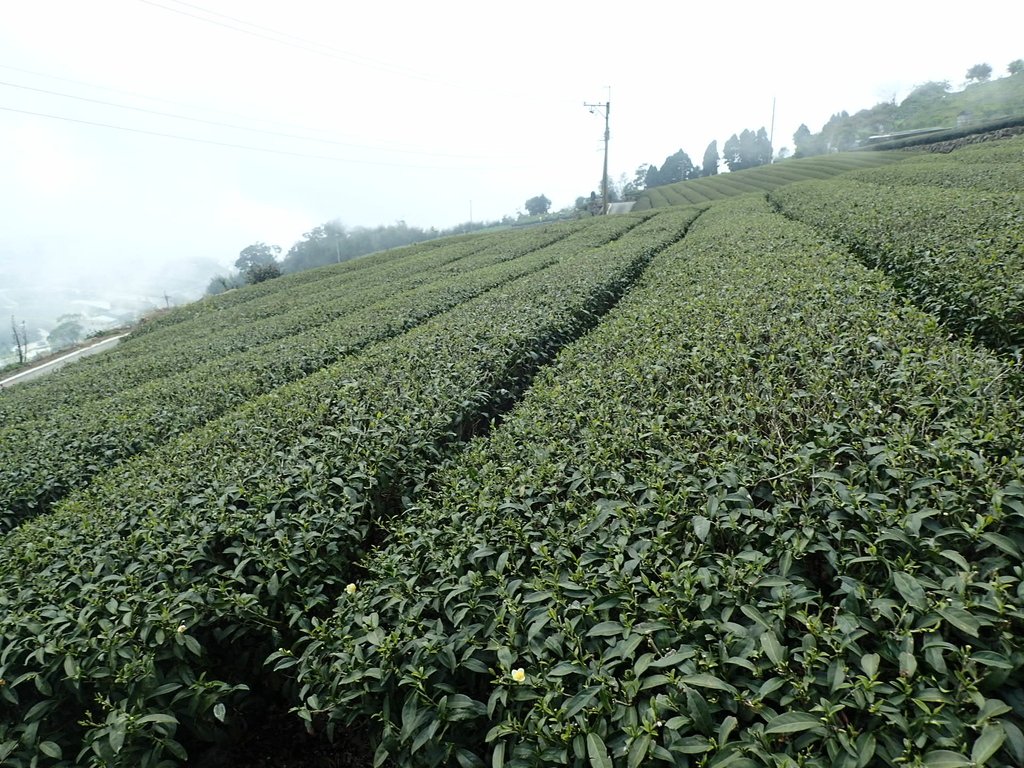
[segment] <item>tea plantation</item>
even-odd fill
[[[0,394],[0,504],[4,541],[0,578],[0,763],[6,766],[178,766],[214,743],[244,738],[252,699],[283,701],[315,733],[351,728],[370,734],[377,766],[928,766],[932,767],[1024,765],[1024,141],[1014,138],[941,155],[886,153],[886,163],[825,180],[796,181],[709,202],[519,231],[451,238],[279,279],[183,307],[145,324],[117,349]]]

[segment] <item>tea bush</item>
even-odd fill
[[[853,250],[868,265],[886,271],[914,302],[959,334],[968,334],[994,349],[1007,351],[1024,345],[1024,245],[1021,235],[1024,218],[1024,195],[919,186],[884,186],[844,180],[805,182],[780,188],[770,194],[771,201],[786,215],[810,225]]]
[[[6,765],[158,766],[186,759],[184,743],[216,739],[221,731],[244,724],[248,689],[294,695],[288,677],[268,672],[263,661],[278,648],[289,648],[302,628],[311,628],[360,575],[360,555],[386,535],[391,520],[428,477],[433,468],[521,393],[535,372],[563,346],[589,329],[637,278],[654,253],[679,239],[697,212],[674,211],[651,218],[634,217],[603,225],[585,239],[561,241],[550,265],[467,300],[398,337],[268,393],[198,429],[100,475],[49,514],[25,522],[5,538],[6,557],[0,572],[0,757]],[[607,243],[608,226],[617,227],[621,236]]]
[[[276,667],[299,675],[306,718],[374,719],[379,740],[376,764],[483,766],[583,765],[768,766],[1009,766],[1023,763],[1024,493],[1019,372],[1004,359],[949,338],[933,318],[904,303],[890,284],[805,227],[772,213],[763,200],[743,198],[709,208],[681,243],[658,256],[642,282],[596,330],[565,350],[502,425],[445,469],[387,546],[364,559],[355,592],[338,597],[333,617],[304,628],[305,644],[276,654]]]
[[[0,433],[0,530],[7,530],[28,516],[42,513],[72,490],[86,486],[94,475],[133,455],[146,452],[266,392],[332,364],[370,344],[391,338],[485,291],[557,261],[563,252],[556,243],[535,249],[532,245],[552,238],[532,236],[526,249],[516,246],[521,237],[495,240],[497,246],[459,261],[457,269],[438,268],[431,279],[401,291],[402,284],[380,289],[377,301],[372,290],[363,294],[366,304],[348,303],[338,318],[328,322],[316,322],[283,338],[275,334],[231,355],[219,344],[199,348],[192,337],[151,349],[153,360],[164,354],[172,371],[182,354],[194,354],[204,361],[177,373],[169,372],[107,398],[56,409],[49,418],[22,422]],[[599,231],[611,239],[637,223],[619,218],[603,230],[589,230],[568,241],[567,247],[576,248],[579,237],[591,242]],[[54,382],[48,391],[65,401],[68,397],[65,382]],[[339,303],[335,292],[322,299],[320,315]],[[105,379],[112,372],[98,367],[94,376]],[[316,319],[317,306],[306,306],[306,311]],[[259,329],[252,328],[251,335],[256,339]]]

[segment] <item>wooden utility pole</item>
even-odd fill
[[[610,136],[609,124],[610,104],[610,87],[609,90],[609,100],[604,103],[593,104],[587,103],[583,104],[590,109],[591,113],[596,114],[595,110],[600,109],[604,110],[605,123],[604,142],[604,157],[602,183],[602,195],[603,201],[602,214],[607,216],[609,203],[608,184],[608,148]]]

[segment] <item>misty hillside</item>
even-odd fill
[[[809,158],[796,158],[768,165],[651,188],[642,192],[632,210],[639,211],[676,205],[702,204],[741,194],[763,193],[784,185],[812,179],[826,179],[855,170],[872,168],[906,160],[906,155],[898,152],[875,151],[871,152],[847,152]]]
[[[173,309],[139,326],[121,346],[35,382],[0,391],[0,504],[5,556],[0,569],[0,761],[11,766],[250,765],[269,713],[312,732],[336,762],[367,749],[376,765],[1004,766],[1024,764],[1024,383],[1019,356],[1024,343],[1024,137],[937,153],[878,154],[879,165],[823,178],[737,188],[719,200],[510,231],[445,238],[275,279]],[[303,759],[283,736],[278,759]]]

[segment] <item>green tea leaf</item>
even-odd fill
[[[589,761],[592,768],[613,768],[613,764],[603,740],[596,732],[589,732],[586,741]]]
[[[724,691],[735,694],[736,690],[732,685],[712,675],[705,673],[683,676],[680,681],[685,684],[698,687],[707,688]]]
[[[971,762],[980,768],[999,750],[1006,738],[1006,734],[1000,723],[996,722],[985,725],[981,734],[975,742],[971,754]]]
[[[925,610],[927,606],[927,602],[925,590],[920,584],[915,577],[908,573],[896,571],[893,575],[894,582],[897,590],[906,602],[913,607],[919,610]]]
[[[119,719],[111,726],[108,732],[108,740],[111,751],[115,754],[119,753],[123,746],[126,736],[126,723],[123,719]]]
[[[880,663],[880,656],[877,654],[866,654],[861,657],[860,663],[865,675],[872,678],[877,675]]]
[[[39,743],[38,750],[48,757],[58,760],[62,759],[62,750],[60,746],[54,742],[50,741],[46,741]]]
[[[760,640],[761,647],[768,658],[774,666],[781,666],[785,660],[785,656],[784,649],[773,631],[768,631],[761,635]]]
[[[604,621],[593,626],[587,633],[587,637],[602,637],[620,635],[626,630],[621,623],[614,621]]]
[[[764,733],[771,734],[793,733],[811,730],[824,732],[824,727],[819,717],[803,712],[788,712],[772,719],[767,723]]]
[[[955,607],[939,608],[938,613],[948,622],[961,631],[973,637],[978,637],[979,630],[981,625],[979,621],[967,611],[961,608]]]
[[[924,765],[928,768],[966,768],[971,765],[971,761],[961,754],[947,750],[934,750],[924,755]]]
[[[571,697],[565,704],[565,718],[570,718],[591,704],[596,698],[601,689],[601,686],[590,686]]]
[[[633,740],[629,748],[627,758],[627,768],[637,768],[642,765],[651,744],[651,737],[647,734],[643,734]]]

